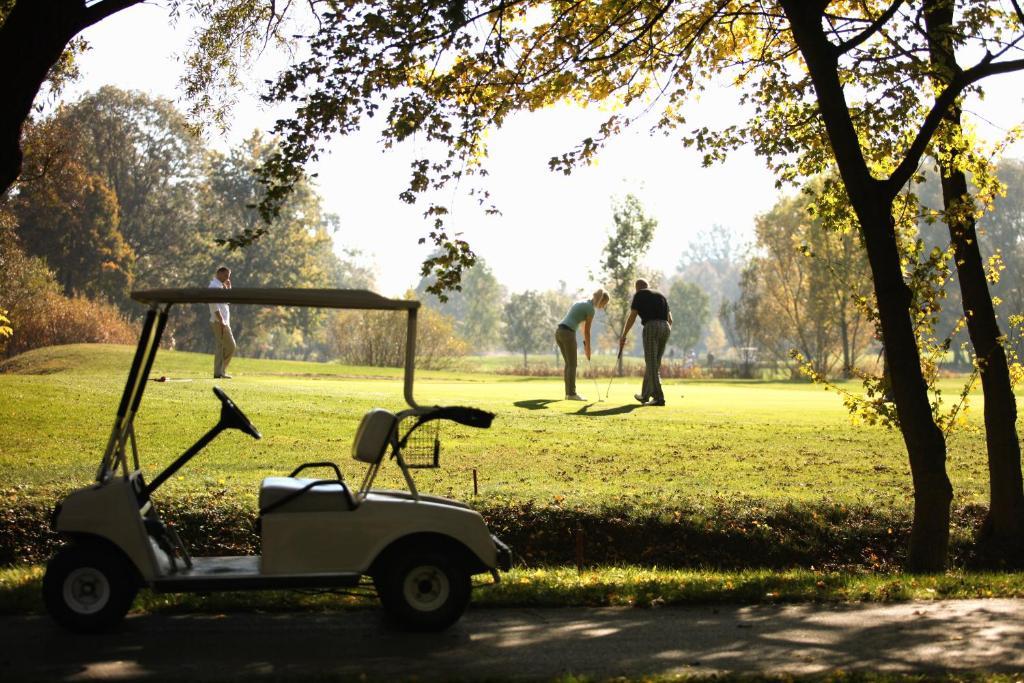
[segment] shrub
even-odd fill
[[[52,291],[42,293],[31,308],[24,309],[18,318],[12,312],[11,321],[12,333],[9,338],[0,341],[0,352],[6,356],[12,356],[38,347],[76,343],[100,343],[131,344],[136,336],[136,329],[115,306],[78,296],[69,298]]]
[[[5,324],[9,333],[0,336],[0,356],[5,352],[5,342],[20,325],[20,321],[29,317],[37,310],[43,297],[60,292],[52,271],[48,269],[43,259],[27,256],[17,239],[9,222],[9,217],[0,211],[0,309],[4,309],[4,314],[7,319]]]
[[[512,547],[519,562],[531,566],[584,566],[633,565],[724,570],[753,569],[785,570],[794,568],[855,571],[894,571],[904,562],[911,521],[907,511],[821,502],[775,505],[751,499],[710,500],[671,504],[642,501],[575,507],[496,497],[474,501],[491,530]],[[161,514],[181,534],[196,555],[253,554],[260,552],[253,509],[244,502],[213,493],[185,493],[161,502]],[[40,562],[51,556],[59,540],[47,522],[53,500],[39,500],[13,489],[0,490],[0,565]],[[1024,556],[989,553],[972,538],[986,511],[980,506],[953,506],[950,563],[955,568],[1007,570],[1022,566]]]
[[[104,343],[131,343],[135,336],[134,328],[116,307],[81,297],[68,298],[63,295],[54,275],[42,259],[28,256],[14,234],[6,214],[0,214],[0,311],[5,319],[0,321],[0,357],[8,357],[36,348],[60,344],[95,342]]]
[[[332,353],[345,362],[358,365],[397,367],[403,365],[405,356],[406,314],[388,311],[342,311],[335,314],[329,324],[329,346]],[[454,319],[431,308],[422,307],[418,313],[416,356],[417,366],[426,369],[434,369],[450,366],[456,358],[466,355],[469,345],[454,332]]]

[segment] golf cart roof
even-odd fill
[[[206,287],[133,291],[130,297],[149,306],[115,422],[97,474],[97,481],[103,481],[115,471],[120,463],[127,477],[127,456],[125,448],[129,441],[138,467],[133,427],[134,417],[138,410],[171,308],[175,304],[205,304],[218,303],[331,308],[343,309],[404,311],[407,318],[406,327],[403,395],[410,407],[417,408],[413,393],[416,340],[416,320],[420,303],[414,300],[390,299],[366,290],[260,288],[223,289]]]
[[[369,310],[415,310],[421,305],[418,301],[402,299],[390,299],[367,290],[346,289],[238,288],[229,289],[201,287],[195,288],[141,290],[131,292],[132,299],[148,305],[192,303],[217,303],[316,307]]]

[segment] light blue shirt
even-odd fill
[[[580,323],[584,322],[587,318],[595,315],[596,311],[594,304],[590,301],[581,301],[573,304],[560,324],[564,325],[576,332]]]

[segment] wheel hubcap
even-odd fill
[[[75,612],[81,614],[95,614],[106,606],[110,598],[110,585],[105,575],[97,569],[90,567],[83,567],[72,571],[65,580],[63,586],[63,597],[66,605]]]
[[[450,594],[450,585],[447,575],[437,567],[428,565],[416,567],[408,573],[403,584],[403,593],[408,604],[415,609],[421,611],[430,611],[438,609],[447,601]]]

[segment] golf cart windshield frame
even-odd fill
[[[97,481],[104,482],[120,468],[127,477],[129,470],[125,445],[130,441],[134,464],[133,469],[138,469],[139,465],[133,425],[171,308],[174,304],[215,303],[326,308],[357,310],[391,310],[407,312],[407,330],[404,369],[404,399],[412,409],[418,408],[413,395],[417,311],[420,306],[419,301],[387,298],[366,290],[262,288],[187,288],[135,291],[130,294],[133,299],[149,306],[113,428],[97,472]]]

